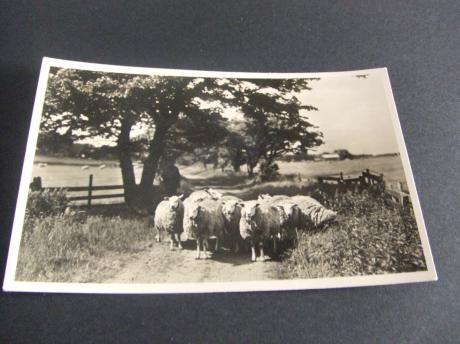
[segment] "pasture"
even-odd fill
[[[43,183],[43,187],[59,187],[88,186],[89,174],[93,174],[93,185],[121,185],[122,181],[120,168],[116,166],[115,162],[98,162],[79,159],[62,159],[48,158],[46,166],[37,162],[44,161],[43,157],[37,157],[33,167],[32,177],[41,176]],[[399,155],[390,157],[376,157],[352,160],[336,161],[279,162],[280,172],[282,176],[298,177],[305,182],[318,176],[335,175],[342,171],[345,175],[358,174],[368,167],[372,171],[384,174],[384,178],[387,183],[405,182],[404,170]],[[211,167],[205,168],[200,164],[195,164],[190,166],[179,166],[180,171],[185,180],[183,184],[184,189],[191,190],[210,186],[224,193],[229,193],[243,198],[247,195],[252,194],[251,190],[263,192],[265,191],[249,180],[245,172],[235,173],[229,170],[222,171]],[[283,181],[268,183],[267,192],[275,192],[279,189],[282,191]],[[123,202],[122,198],[104,200],[98,200],[94,203],[104,204]],[[134,169],[137,182],[139,181],[142,170],[142,165],[136,163]],[[120,190],[107,190],[98,193],[108,194],[120,193]],[[100,164],[106,167],[100,168]],[[276,184],[278,188],[273,188]],[[97,190],[94,194],[98,194]]]
[[[350,176],[367,168],[384,174],[386,182],[404,181],[404,173],[399,157],[381,157],[346,161],[300,162],[280,163],[280,171],[284,176],[279,181],[260,183],[248,179],[245,173],[236,173],[194,165],[180,168],[186,186],[192,191],[209,185],[225,194],[232,194],[245,199],[253,199],[263,193],[295,195],[300,194],[311,195],[327,207],[339,213],[340,220],[314,231],[300,233],[297,245],[285,246],[282,254],[265,263],[251,263],[249,253],[244,251],[236,255],[227,248],[215,255],[211,260],[199,261],[194,260],[194,241],[184,242],[184,251],[170,251],[166,242],[159,243],[155,242],[151,216],[133,215],[125,205],[96,205],[89,211],[77,216],[69,216],[61,213],[47,214],[37,217],[26,216],[16,276],[18,280],[41,281],[130,283],[195,282],[215,282],[296,278],[311,278],[337,276],[347,276],[421,270],[426,269],[416,223],[409,209],[403,210],[393,204],[388,203],[380,196],[369,193],[337,195],[326,194],[313,182],[313,177],[341,172]],[[119,167],[98,168],[98,163],[81,170],[85,162],[74,159],[71,164],[60,164],[34,165],[33,175],[42,177],[44,187],[86,186],[89,174],[94,174],[94,185],[121,184]],[[138,166],[135,171],[138,177],[141,170]]]

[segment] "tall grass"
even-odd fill
[[[99,277],[112,268],[113,260],[121,253],[132,253],[140,251],[145,247],[145,243],[153,239],[152,229],[146,218],[128,218],[86,215],[86,214],[69,215],[59,214],[52,214],[38,217],[27,217],[24,227],[16,274],[16,280],[29,281],[89,282]]]
[[[300,233],[297,247],[287,252],[287,257],[279,271],[281,276],[285,278],[310,278],[340,276],[350,276],[426,270],[426,266],[416,223],[410,208],[402,209],[388,201],[381,195],[364,192],[360,194],[353,194],[349,193],[332,196],[317,191],[315,197],[320,199],[326,206],[337,211],[339,215],[338,220],[318,230]]]

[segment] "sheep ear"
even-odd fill
[[[245,204],[243,203],[238,203],[238,205],[242,206],[240,207],[245,207]]]
[[[177,197],[182,200],[184,198],[184,194],[182,194]]]
[[[165,200],[169,200],[169,197],[166,196],[162,199]]]

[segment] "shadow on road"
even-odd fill
[[[212,257],[209,259],[221,263],[230,264],[233,266],[241,266],[241,265],[258,263],[260,262],[251,262],[251,254],[248,246],[240,249],[240,252],[236,253],[232,250],[225,247],[221,247],[217,253],[212,250]],[[266,261],[279,262],[283,260],[283,256],[282,252],[279,254],[273,254],[272,250],[267,250]],[[191,240],[182,241],[183,250],[196,251],[196,245],[195,241]],[[214,240],[210,239],[210,244],[211,248],[214,248]]]

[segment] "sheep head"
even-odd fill
[[[166,201],[168,201],[169,208],[173,211],[177,210],[182,203],[181,198],[182,194],[181,196],[173,196],[165,198]]]
[[[240,203],[236,200],[230,200],[225,202],[224,202],[222,206],[222,212],[224,216],[224,218],[228,221],[230,221],[236,216],[240,213],[241,209]]]

